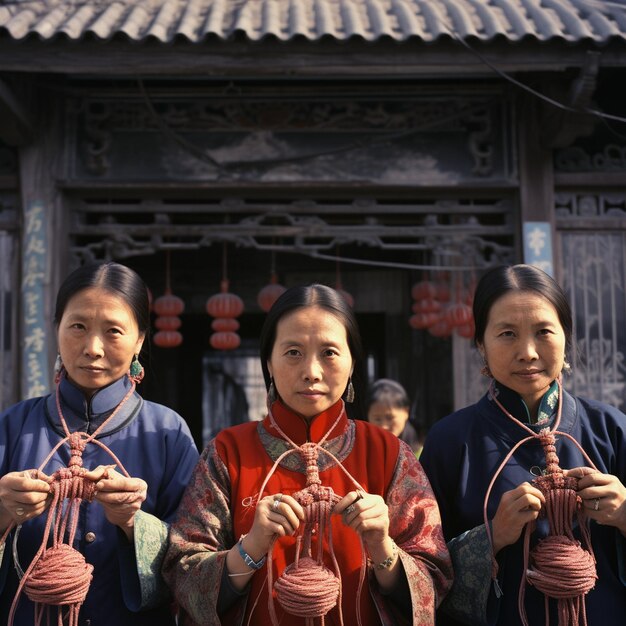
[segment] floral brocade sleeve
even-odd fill
[[[462,623],[474,626],[484,626],[489,623],[488,614],[488,608],[493,605],[492,610],[497,609],[498,602],[492,591],[492,548],[487,535],[485,524],[470,530],[451,540],[448,544],[454,567],[455,575],[454,585],[445,600],[442,606],[443,611]]]
[[[432,626],[435,621],[435,611],[452,585],[452,565],[443,535],[438,506],[426,475],[411,449],[405,444],[401,444],[395,474],[389,488],[386,501],[389,508],[390,526],[389,532],[397,544],[411,595],[412,621],[406,620],[406,616],[398,615],[380,593],[373,589],[374,597],[385,624],[407,623],[422,626]]]
[[[176,519],[170,529],[170,544],[164,560],[163,575],[183,612],[180,623],[189,626],[195,624],[210,626],[219,626],[221,622],[216,610],[227,552],[234,543],[232,532],[232,522],[229,508],[230,488],[228,474],[216,451],[215,445],[212,441],[202,454],[181,502]],[[239,623],[243,616],[246,602],[241,602],[240,614],[234,623]]]

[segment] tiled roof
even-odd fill
[[[603,1],[599,0],[0,0],[0,34],[19,40],[32,36],[45,40],[62,36],[75,40],[88,36],[104,39],[124,35],[134,41],[150,39],[168,42],[178,39],[200,42],[208,38],[228,39],[237,34],[253,41],[268,37],[286,40],[303,37],[309,40],[318,40],[324,37],[340,40],[355,38],[372,41],[384,38],[400,41],[411,39],[433,42],[449,36],[451,31],[461,38],[490,41],[500,37],[515,43],[526,38],[540,41],[561,40],[569,42],[592,41],[602,44],[615,38],[626,39],[626,0]]]

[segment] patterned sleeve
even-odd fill
[[[156,607],[164,602],[169,596],[169,591],[161,575],[161,567],[167,544],[168,524],[152,515],[140,510],[135,516],[134,535],[134,540],[132,544],[122,539],[119,552],[120,560],[120,573],[122,584],[122,590],[126,606],[133,611],[138,611]]]
[[[226,469],[218,455],[213,440],[203,452],[181,502],[176,520],[170,528],[169,543],[163,566],[163,575],[178,603],[184,612],[181,623],[186,625],[199,624],[210,626],[219,626],[221,622],[216,610],[227,552],[234,543],[230,510],[230,482]],[[247,595],[229,615],[234,625],[242,621]]]
[[[484,524],[463,533],[449,542],[448,546],[454,567],[455,577],[453,586],[442,604],[442,610],[456,619],[471,626],[484,626],[489,623],[487,615],[490,604],[490,600],[495,594],[491,593],[493,586],[491,580],[492,566],[491,555],[492,551]]]
[[[418,626],[433,626],[435,618],[435,611],[447,593],[452,583],[452,565],[443,535],[438,507],[427,477],[411,449],[401,441],[397,467],[387,494],[390,520],[390,534],[396,543],[409,586],[412,608],[412,620],[407,621],[406,616],[401,616],[377,589],[372,571],[369,576],[373,595],[384,625],[408,623]]]

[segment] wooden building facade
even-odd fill
[[[626,11],[616,3],[569,1],[557,3],[443,1],[318,0],[313,2],[274,0],[84,3],[24,0],[0,5],[0,307],[3,406],[49,389],[54,358],[53,299],[62,276],[82,262],[114,258],[140,272],[157,298],[169,287],[184,301],[179,348],[152,347],[143,393],[180,411],[200,442],[233,420],[261,417],[265,392],[257,362],[257,343],[264,312],[256,299],[275,274],[282,285],[319,282],[342,287],[352,296],[368,352],[368,375],[393,377],[405,385],[414,401],[414,418],[424,427],[485,390],[466,328],[426,330],[415,316],[424,311],[416,283],[431,282],[441,302],[466,304],[473,284],[487,266],[525,261],[541,264],[565,286],[577,317],[574,373],[566,384],[575,391],[626,408],[626,107],[620,93],[626,71]],[[204,306],[224,278],[246,306],[239,318],[240,348],[226,351],[210,348],[211,319]]]

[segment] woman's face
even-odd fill
[[[314,306],[296,309],[284,316],[277,324],[275,340],[270,358],[267,365],[278,393],[285,404],[292,410],[307,419],[311,418],[324,411],[336,403],[344,392],[353,370],[353,361],[348,344],[346,329],[339,318],[322,308]]]
[[[478,347],[485,358],[492,375],[497,381],[519,393],[529,408],[532,415],[536,414],[540,400],[551,384],[562,371],[565,353],[566,338],[556,310],[552,304],[537,293],[512,291],[504,295],[494,302],[490,311],[483,341]]]
[[[134,355],[139,353],[144,339],[144,334],[139,333],[138,326],[133,312],[123,299],[103,289],[94,287],[79,292],[69,300],[59,324],[57,334],[60,355],[70,380],[89,396],[99,389],[121,378],[128,370]]]
[[[383,402],[375,402],[370,405],[367,416],[369,422],[389,431],[396,436],[400,436],[405,428],[409,415],[409,409],[405,407],[395,407]]]

